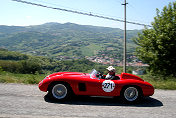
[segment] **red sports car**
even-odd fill
[[[71,97],[72,94],[77,95],[98,96],[119,96],[124,100],[127,102],[134,102],[138,100],[143,96],[152,96],[154,93],[154,87],[149,83],[145,81],[139,77],[131,74],[125,73],[121,73],[121,75],[116,75],[115,79],[111,80],[108,80],[104,79],[106,75],[103,75],[94,69],[91,73],[68,72],[60,72],[49,75],[39,83],[39,89],[42,91],[46,92],[48,91],[50,96],[55,99],[60,100],[65,100]]]

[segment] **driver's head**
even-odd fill
[[[110,67],[106,68],[111,75],[111,73],[114,74],[115,72],[115,68],[112,66],[108,66]]]

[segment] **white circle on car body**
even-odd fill
[[[103,81],[102,85],[102,89],[106,92],[110,92],[114,90],[115,87],[115,83],[113,81],[109,80],[104,80],[106,81]]]

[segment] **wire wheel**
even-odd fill
[[[63,84],[56,84],[54,87],[53,85],[52,92],[53,97],[60,100],[66,98],[67,96],[68,91],[66,86]]]
[[[124,97],[128,102],[132,102],[138,99],[139,95],[138,89],[134,87],[129,87],[125,89],[124,93]]]

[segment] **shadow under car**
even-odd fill
[[[53,99],[47,94],[44,96],[44,100],[49,103],[62,104],[80,105],[88,105],[105,106],[126,106],[143,107],[159,107],[163,106],[163,103],[160,101],[151,97],[145,97],[140,100],[140,101],[133,103],[126,103],[121,100],[120,97],[106,97],[102,96],[104,97],[96,96],[75,96],[70,99],[66,101],[61,101]]]

